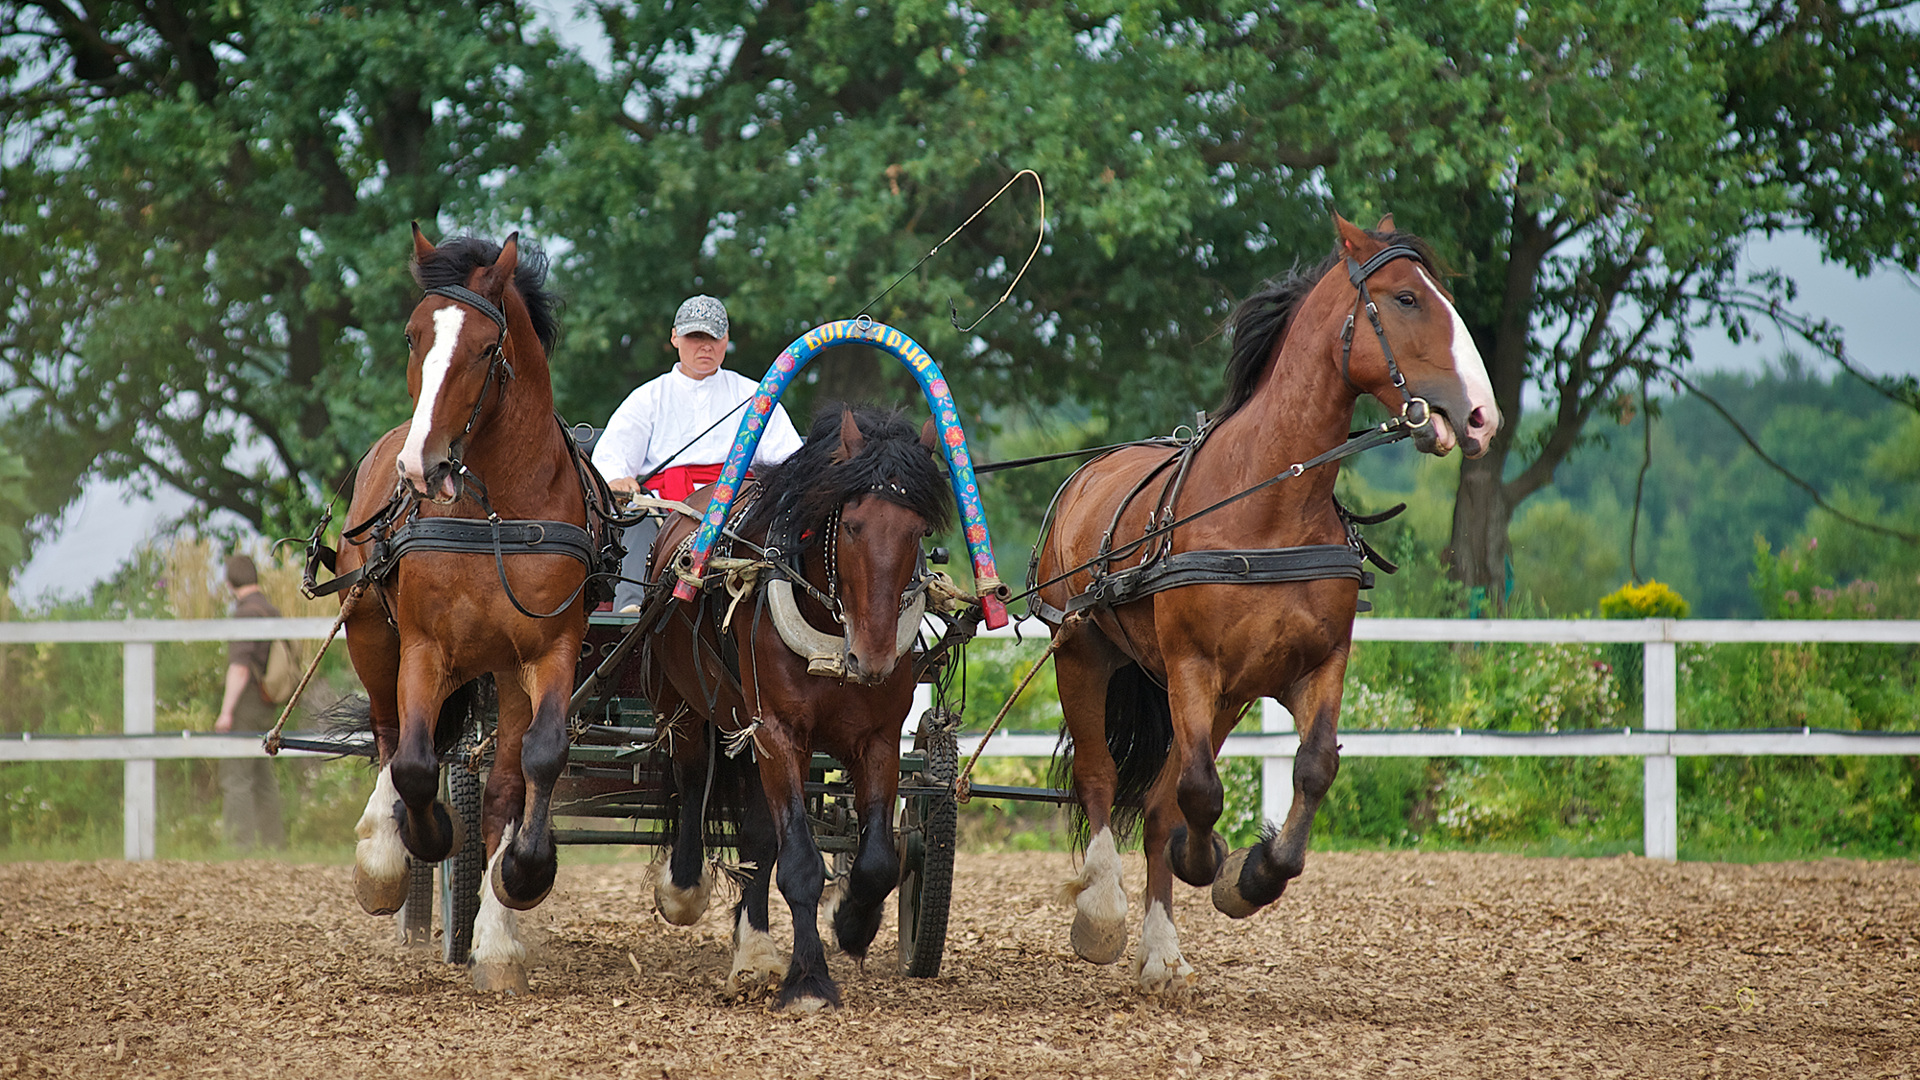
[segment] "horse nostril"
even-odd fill
[[[1473,408],[1469,418],[1469,427],[1475,429],[1487,427],[1489,423],[1488,409],[1484,406]]]

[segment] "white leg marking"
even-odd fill
[[[1104,827],[1091,839],[1080,874],[1061,887],[1060,899],[1075,903],[1076,915],[1071,934],[1072,947],[1083,959],[1102,964],[1115,962],[1123,953],[1126,941],[1126,919],[1128,906],[1122,875],[1122,862],[1110,829]]]
[[[399,797],[391,779],[390,766],[385,766],[379,772],[375,788],[355,829],[358,840],[356,847],[356,863],[368,879],[378,882],[392,882],[407,874],[408,855],[400,835],[399,824],[394,809]]]
[[[816,914],[816,924],[818,932],[827,948],[837,950],[839,946],[837,936],[833,930],[834,917],[846,896],[846,886],[843,881],[836,879],[827,885],[823,892]]]
[[[1140,946],[1135,958],[1134,970],[1139,988],[1144,993],[1177,995],[1194,985],[1198,976],[1180,953],[1177,930],[1164,906],[1157,900],[1150,900],[1148,905]]]
[[[656,908],[669,923],[679,926],[691,925],[703,915],[708,906],[714,878],[711,863],[703,863],[699,879],[693,887],[683,890],[673,883],[668,858],[656,859],[651,868]]]
[[[421,390],[409,432],[398,457],[398,464],[404,476],[425,484],[425,447],[430,432],[433,413],[444,384],[467,311],[461,306],[450,305],[433,311],[433,341],[422,361]]]
[[[520,965],[526,960],[526,951],[518,936],[517,913],[500,902],[490,884],[511,838],[512,825],[490,860],[487,873],[480,883],[480,907],[475,921],[471,959],[476,966],[492,964]]]
[[[752,929],[744,909],[738,915],[734,935],[735,948],[732,967],[726,982],[726,997],[736,998],[751,991],[756,984],[777,986],[789,965],[770,933]]]

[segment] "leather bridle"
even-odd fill
[[[1363,263],[1358,263],[1350,255],[1345,259],[1350,280],[1356,290],[1355,310],[1347,316],[1340,335],[1342,344],[1341,371],[1349,386],[1354,386],[1350,376],[1350,357],[1354,330],[1358,315],[1364,311],[1376,336],[1385,359],[1392,385],[1398,390],[1403,400],[1400,419],[1408,431],[1416,431],[1431,424],[1432,411],[1428,401],[1409,392],[1403,373],[1397,363],[1367,286],[1367,280],[1388,263],[1401,259],[1410,259],[1421,265],[1426,264],[1423,256],[1415,248],[1402,244],[1385,247]]]

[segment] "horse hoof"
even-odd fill
[[[1105,965],[1117,962],[1125,951],[1127,935],[1125,922],[1097,921],[1088,917],[1084,912],[1077,912],[1070,933],[1070,939],[1073,950],[1081,959],[1096,964]]]
[[[510,996],[525,996],[531,993],[525,967],[519,964],[494,962],[490,963],[476,963],[472,970],[473,983],[476,990],[483,993],[499,993]]]
[[[708,908],[713,882],[712,864],[703,864],[698,881],[691,887],[681,888],[673,882],[669,863],[662,861],[654,864],[654,896],[656,909],[669,924],[688,927],[698,921]]]
[[[1266,905],[1250,901],[1243,896],[1239,887],[1243,869],[1255,849],[1250,847],[1234,851],[1223,865],[1211,888],[1212,903],[1218,911],[1232,918],[1241,919],[1249,917]]]
[[[1197,887],[1208,887],[1217,879],[1222,864],[1228,856],[1228,848],[1224,839],[1217,833],[1211,834],[1212,847],[1211,856],[1203,866],[1190,866],[1183,860],[1187,844],[1188,832],[1185,826],[1178,826],[1169,837],[1165,853],[1166,861],[1174,874],[1187,884]]]
[[[503,906],[516,910],[529,910],[539,905],[552,892],[553,880],[550,876],[545,887],[529,899],[515,898],[506,887],[502,869],[505,859],[495,859],[491,872],[489,884],[496,898]]]
[[[405,872],[390,881],[385,881],[369,876],[357,862],[354,867],[354,888],[356,899],[366,913],[376,916],[392,915],[403,906],[408,892],[409,876]]]

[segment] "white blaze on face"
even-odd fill
[[[426,483],[425,450],[435,408],[444,384],[466,315],[465,309],[457,304],[436,309],[432,314],[433,330],[432,341],[422,362],[421,387],[409,433],[397,459],[403,476],[423,491]]]
[[[1452,354],[1454,368],[1463,385],[1467,401],[1468,416],[1453,418],[1454,425],[1462,434],[1471,433],[1484,444],[1499,427],[1500,420],[1493,389],[1483,361],[1461,316],[1424,267],[1415,266],[1423,279],[1447,308],[1453,327]],[[1480,409],[1484,409],[1484,423],[1478,426],[1471,425],[1471,416]]]

